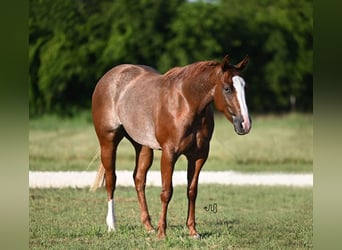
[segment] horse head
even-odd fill
[[[216,81],[216,85],[214,95],[214,100],[216,108],[220,111],[223,112],[227,119],[231,121],[237,134],[242,135],[246,134],[250,131],[251,127],[251,119],[248,110],[245,98],[245,81],[239,73],[244,69],[248,63],[248,55],[242,61],[235,65],[229,64],[229,57],[226,55],[220,65],[219,73],[219,77]]]

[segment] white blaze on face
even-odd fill
[[[245,85],[245,82],[243,78],[239,76],[233,76],[232,79],[233,81],[233,85],[236,91],[238,100],[240,106],[241,112],[242,118],[243,116],[244,121],[242,125],[245,131],[249,131],[250,129],[250,122],[248,110],[245,99],[245,93],[244,89]]]

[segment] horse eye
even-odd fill
[[[232,93],[232,90],[230,86],[229,85],[225,85],[224,88],[224,92],[229,94]]]

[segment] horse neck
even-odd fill
[[[182,90],[183,88],[184,95],[191,104],[196,107],[196,112],[199,113],[203,111],[207,105],[208,105],[213,101],[215,88],[215,80],[212,79],[217,76],[216,71],[212,66],[208,66],[203,68],[201,72],[196,72],[190,73],[189,78],[185,79],[183,82]]]

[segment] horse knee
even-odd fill
[[[195,200],[197,197],[197,189],[195,188],[189,188],[188,191],[188,198],[191,200]]]
[[[168,190],[162,190],[161,195],[160,193],[160,198],[163,203],[168,203],[170,200],[172,196],[173,192],[173,188],[172,188]]]
[[[137,192],[139,192],[144,191],[145,187],[145,180],[142,178],[136,175],[134,175],[133,178],[135,184],[135,188]]]

